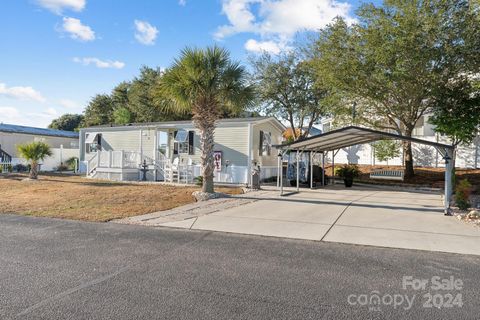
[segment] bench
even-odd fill
[[[404,179],[404,171],[402,170],[390,170],[378,169],[374,169],[370,174],[370,179],[374,179],[393,180],[398,180],[403,181]]]

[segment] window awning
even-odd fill
[[[90,144],[95,143],[96,139],[98,135],[98,133],[96,132],[88,132],[85,141],[86,144]]]
[[[178,130],[175,136],[175,142],[186,142],[188,138],[188,131],[184,130]]]
[[[317,135],[287,144],[274,146],[278,149],[285,150],[316,151],[330,151],[355,145],[369,143],[381,140],[399,140],[428,145],[444,150],[454,148],[451,145],[415,138],[392,133],[354,126],[350,126]]]

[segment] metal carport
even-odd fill
[[[432,146],[437,149],[442,156],[446,163],[445,174],[445,195],[444,199],[445,209],[445,213],[448,213],[450,199],[452,194],[452,162],[453,146],[445,144],[414,138],[392,133],[386,132],[355,126],[349,126],[286,144],[274,146],[279,150],[277,178],[277,185],[280,189],[280,195],[283,195],[283,174],[281,168],[281,160],[286,151],[297,151],[296,159],[297,165],[296,175],[297,181],[296,187],[299,192],[299,161],[300,153],[306,152],[310,152],[310,174],[312,174],[312,156],[315,152],[324,154],[330,151],[334,152],[339,149],[355,145],[390,139],[395,140],[409,141],[415,143]],[[312,189],[312,178],[310,178],[310,186]]]

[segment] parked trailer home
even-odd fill
[[[13,166],[17,164],[25,164],[26,162],[21,156],[17,149],[18,145],[33,142],[43,142],[51,146],[52,156],[45,158],[41,163],[41,171],[48,171],[55,170],[60,164],[65,162],[69,158],[74,157],[78,157],[78,152],[79,134],[75,132],[24,126],[0,123],[0,165],[3,169],[9,166]]]
[[[80,129],[80,153],[81,167],[88,177],[124,181],[143,180],[142,164],[147,169],[145,177],[148,181],[160,181],[193,183],[194,178],[201,175],[200,158],[200,134],[191,121],[174,121],[142,124],[131,124],[123,126],[103,126]],[[277,155],[271,146],[281,143],[284,127],[275,117],[257,117],[253,118],[222,119],[217,122],[214,153],[215,171],[214,182],[248,184],[253,166],[260,166],[262,179],[277,176]]]

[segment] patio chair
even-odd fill
[[[182,166],[181,175],[182,180],[187,184],[192,181],[193,183],[193,160],[190,158],[188,158],[187,163],[186,165]]]
[[[179,172],[179,158],[175,158],[172,163],[166,162],[165,165],[165,172],[166,176],[165,177],[165,181],[173,182],[176,180],[178,183],[180,179]]]

